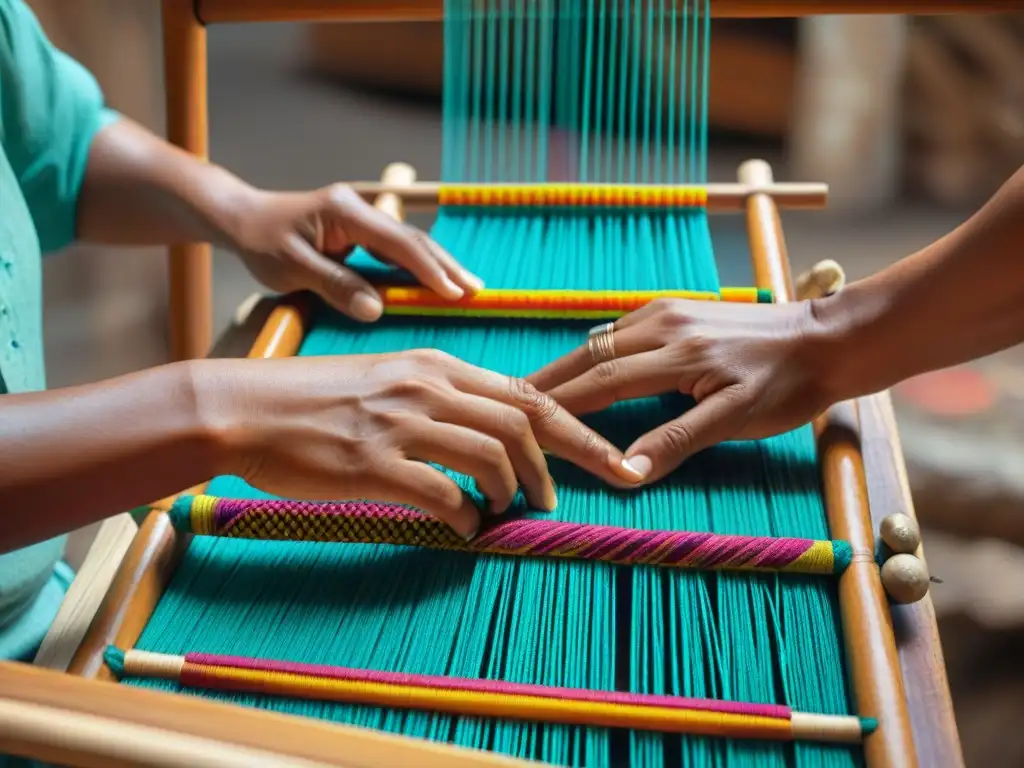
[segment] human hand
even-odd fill
[[[533,508],[553,510],[557,501],[543,450],[568,460],[621,488],[640,479],[623,464],[621,452],[525,382],[476,367],[433,349],[389,354],[237,361],[203,360],[200,390],[206,413],[227,414],[222,442],[227,456],[222,469],[271,494],[307,500],[368,499],[410,505],[443,520],[464,537],[475,535],[480,523],[478,510],[453,480],[424,462],[435,463],[474,478],[495,514],[507,510],[520,485]]]
[[[367,281],[345,265],[345,259],[360,245],[381,261],[407,270],[422,284],[446,298],[454,300],[478,291],[483,284],[426,234],[412,226],[399,222],[365,202],[347,185],[335,184],[312,192],[294,193],[257,192],[239,216],[233,245],[254,277],[270,289],[281,292],[308,290],[315,292],[336,309],[357,321],[372,322],[381,317],[382,305],[378,292]]]
[[[694,396],[697,406],[640,438],[625,451],[627,462],[644,475],[644,483],[659,480],[695,453],[726,440],[763,438],[805,425],[833,402],[825,385],[823,356],[829,347],[829,333],[814,315],[811,302],[769,306],[680,300],[657,300],[614,322],[613,358],[595,362],[586,343],[526,379],[576,416],[603,410],[618,401],[647,397],[675,391]]]

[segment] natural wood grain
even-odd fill
[[[120,647],[133,647],[146,625],[177,565],[186,542],[174,529],[164,512],[152,512],[140,528],[126,554],[110,588],[68,668],[70,674],[88,678],[111,679],[110,673],[103,661],[103,654],[108,645],[114,644]]]
[[[819,209],[827,204],[828,184],[812,182],[774,182],[766,184],[739,183],[712,183],[705,185],[708,197],[707,208],[708,212],[737,212],[745,209],[748,199],[760,192],[769,194],[779,207],[794,209]],[[399,195],[409,210],[431,210],[436,209],[441,186],[440,182],[420,182],[410,183],[354,181],[348,183],[364,200],[371,201],[386,193]],[[646,185],[630,185],[641,189]],[[449,188],[459,184],[448,184]]]
[[[868,768],[912,768],[918,765],[889,610],[873,555],[874,549],[867,486],[860,449],[857,413],[854,403],[843,403],[831,408],[818,425],[818,449],[831,536],[849,541],[854,551],[854,561],[839,579],[839,596],[844,640],[853,683],[857,714],[878,719],[879,729],[865,739],[864,751]],[[757,287],[772,288],[778,302],[788,301],[793,293],[787,254],[778,213],[769,196],[757,195],[748,200],[747,222]],[[740,180],[747,183],[771,183],[771,168],[763,161],[748,161],[739,168]]]
[[[106,719],[111,739],[116,737],[117,723],[124,723],[255,750],[264,750],[283,758],[317,761],[328,765],[349,768],[390,768],[394,766],[415,766],[419,768],[513,768],[531,763],[470,749],[447,746],[426,741],[229,704],[100,681],[86,680],[20,664],[0,661],[0,700]],[[57,745],[58,739],[50,738],[42,745],[23,729],[13,734],[0,717],[0,754],[27,754],[43,759],[53,756],[39,752]],[[206,759],[202,762],[131,762],[97,761],[65,744],[55,763],[76,766],[172,766],[223,765]]]
[[[33,661],[35,665],[65,672],[83,640],[114,580],[122,562],[138,531],[138,525],[129,513],[123,513],[103,521],[83,563],[76,573],[57,614],[44,639]]]
[[[964,768],[965,764],[955,717],[933,602],[929,595],[915,604],[891,606],[892,622],[906,690],[908,708],[918,757],[922,765],[931,768]],[[867,475],[873,525],[876,530],[884,516],[899,513],[916,518],[890,395],[886,392],[859,400],[862,451]],[[925,559],[923,543],[916,554]]]
[[[443,18],[444,0],[194,0],[199,18],[206,24],[246,22],[405,21],[433,21]],[[832,14],[932,14],[1005,12],[1018,9],[1014,0],[850,0],[711,0],[711,15],[720,18],[777,18]]]
[[[207,46],[206,30],[194,16],[194,0],[163,0],[164,65],[168,140],[203,159],[208,157]],[[197,359],[206,355],[211,344],[213,323],[212,292],[212,250],[209,244],[194,243],[171,247],[169,259],[169,294],[171,321],[171,354],[173,360]]]

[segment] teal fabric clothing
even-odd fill
[[[0,396],[45,389],[42,325],[41,255],[60,249],[74,240],[77,200],[93,138],[102,127],[117,118],[104,104],[99,86],[89,72],[50,44],[33,13],[21,0],[0,0]],[[52,621],[70,581],[70,571],[60,564],[65,544],[64,536],[0,557],[0,659],[30,660]],[[38,513],[31,509],[0,509],[0,514],[25,516]]]

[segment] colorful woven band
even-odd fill
[[[770,289],[727,287],[717,292],[685,291],[609,291],[484,289],[476,294],[456,301],[446,300],[428,289],[419,287],[387,286],[378,289],[387,315],[491,317],[517,317],[543,319],[615,319],[640,308],[653,300],[671,298],[704,301],[720,301],[742,303],[772,303],[775,299]]]
[[[706,188],[693,186],[607,184],[537,183],[527,184],[442,185],[439,190],[438,203],[443,206],[574,207],[637,208],[706,208],[708,196]]]
[[[782,740],[804,739],[824,741],[856,742],[876,727],[875,721],[840,715],[807,715],[794,712],[787,706],[559,687],[422,674],[411,674],[200,653],[177,656],[108,647],[104,655],[109,668],[119,677],[154,677],[172,680],[191,688],[275,695],[308,700],[331,701],[474,716],[486,716],[520,720],[740,738]]]
[[[853,557],[849,543],[842,541],[819,541],[808,539],[738,536],[678,531],[656,531],[563,522],[547,518],[510,518],[484,527],[475,539],[467,543],[440,520],[402,506],[359,501],[330,503],[271,500],[226,499],[202,495],[178,498],[171,510],[171,519],[176,528],[197,534],[250,539],[387,544],[511,556],[568,558],[622,564],[694,569],[784,572],[825,575],[843,572]]]

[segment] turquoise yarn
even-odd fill
[[[192,542],[136,647],[175,655],[194,651],[533,683],[781,703],[803,712],[850,715],[852,706],[846,675],[834,578],[757,574],[672,572],[577,562],[477,556],[384,546],[245,541],[196,537]],[[555,178],[624,182],[700,183],[706,180],[707,0],[447,0],[442,178],[448,181],[533,181]],[[717,289],[719,282],[706,214],[698,211],[599,212],[457,209],[440,210],[431,235],[494,288]],[[660,484],[635,492],[615,492],[561,460],[550,462],[560,499],[556,517],[576,522],[740,534],[829,538],[811,429],[805,428],[765,441],[724,443],[693,458]],[[863,762],[859,748],[839,745],[762,743],[507,721],[204,691],[204,696],[565,765],[846,768]],[[320,307],[300,355],[362,354],[433,346],[480,366],[515,375],[527,374],[585,342],[587,324],[388,317],[368,329]],[[621,447],[692,405],[690,398],[673,395],[619,404],[586,420]],[[212,495],[263,497],[238,478],[221,477],[209,486]],[[124,684],[176,690],[168,681],[132,680]],[[365,271],[385,269],[364,253],[353,259]]]

